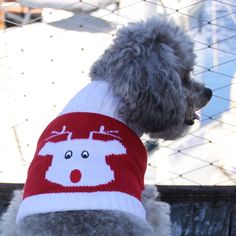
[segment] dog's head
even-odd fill
[[[170,139],[174,139],[184,134],[197,117],[196,111],[205,106],[212,96],[212,91],[201,84],[193,80],[191,76],[195,62],[195,55],[193,51],[193,43],[181,28],[172,23],[162,19],[153,18],[145,22],[133,23],[119,30],[116,38],[113,43],[105,52],[102,56],[92,67],[90,74],[93,80],[104,80],[108,81],[114,95],[120,98],[121,102],[118,108],[118,113],[121,119],[125,121],[130,127],[157,138]]]

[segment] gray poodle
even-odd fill
[[[144,186],[144,176],[147,160],[146,152],[140,138],[144,133],[158,139],[172,140],[184,135],[198,117],[196,111],[205,106],[211,98],[212,91],[196,81],[192,80],[191,75],[195,61],[192,41],[178,26],[166,20],[153,18],[144,22],[132,23],[120,29],[113,43],[93,65],[90,74],[92,82],[76,94],[56,119],[49,124],[40,137],[35,155],[29,170],[22,201],[22,191],[17,191],[7,211],[2,218],[1,228],[3,236],[17,235],[21,236],[44,235],[103,235],[166,236],[170,234],[170,224],[168,204],[157,201],[157,192],[154,186]]]

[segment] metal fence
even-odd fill
[[[206,108],[201,111],[201,121],[192,128],[187,136],[176,141],[156,141],[143,137],[149,149],[149,162],[146,177],[146,182],[162,185],[236,185],[236,80],[235,76],[236,64],[236,4],[233,0],[223,1],[210,0],[200,1],[175,0],[171,1],[148,0],[104,1],[93,0],[87,1],[65,0],[51,1],[39,0],[5,1],[1,2],[0,59],[0,102],[1,106],[0,143],[0,182],[23,182],[27,167],[32,157],[38,136],[47,123],[59,112],[64,105],[89,79],[87,75],[90,66],[110,43],[119,27],[129,22],[147,18],[153,15],[164,14],[168,17],[172,18],[190,34],[195,44],[195,51],[197,55],[197,63],[193,76],[213,89],[213,98]]]

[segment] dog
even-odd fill
[[[149,236],[156,235],[170,235],[170,210],[168,204],[156,201],[158,193],[155,187],[149,186],[144,186],[144,174],[146,169],[147,157],[145,148],[140,138],[144,133],[155,139],[173,140],[186,134],[189,129],[199,117],[196,113],[209,102],[212,96],[212,90],[192,79],[192,73],[195,62],[195,55],[193,51],[193,43],[183,30],[172,22],[160,17],[129,24],[118,30],[117,35],[112,44],[92,66],[90,72],[91,82],[75,95],[62,111],[46,128],[39,139],[34,158],[30,166],[24,192],[16,192],[14,197],[7,211],[3,216],[1,225],[4,236],[15,235],[23,236],[32,235],[122,235]],[[13,223],[16,218],[17,224]]]

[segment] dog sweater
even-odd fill
[[[118,120],[106,115],[89,112],[68,112],[59,116],[49,124],[40,137],[37,146],[33,160],[29,168],[26,182],[24,188],[23,200],[18,211],[17,218],[18,223],[24,218],[30,215],[43,213],[78,210],[116,210],[126,212],[145,219],[145,211],[141,202],[141,193],[144,187],[144,174],[146,169],[147,159],[146,150],[139,137],[126,125]]]

